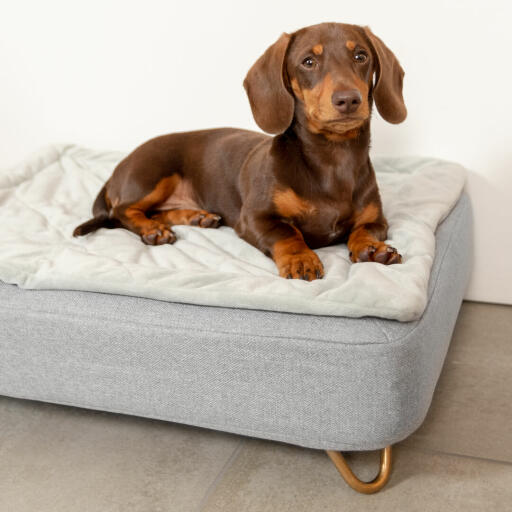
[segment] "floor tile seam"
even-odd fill
[[[221,482],[227,472],[232,466],[234,462],[237,458],[244,445],[246,444],[246,439],[241,438],[232,452],[220,470],[216,475],[212,482],[210,483],[201,500],[198,507],[198,512],[203,512],[210,498]]]
[[[509,461],[501,459],[488,458],[480,456],[472,455],[461,453],[439,450],[434,449],[425,447],[417,446],[411,443],[406,441],[400,446],[406,449],[430,454],[451,456],[463,459],[470,459],[504,465],[508,465],[512,466],[512,461]]]

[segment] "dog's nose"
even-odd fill
[[[359,91],[355,89],[351,90],[341,91],[335,91],[332,95],[332,102],[335,108],[341,113],[345,114],[349,114],[355,112],[358,108],[362,100],[361,95]]]

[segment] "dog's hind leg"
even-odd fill
[[[144,243],[148,245],[161,245],[169,243],[171,244],[176,241],[176,236],[169,225],[156,221],[147,217],[146,213],[141,208],[135,206],[129,206],[121,210],[116,209],[116,217],[121,223],[123,227],[139,235]]]
[[[184,225],[197,226],[203,228],[216,228],[220,226],[221,218],[218,214],[211,213],[205,210],[185,209],[173,209],[163,211],[151,216],[151,219],[161,224],[165,224],[169,226],[178,225]]]
[[[120,222],[123,227],[139,235],[144,243],[148,245],[159,245],[176,242],[176,237],[168,223],[163,222],[159,219],[153,219],[148,216],[149,212],[152,211],[166,200],[173,192],[180,180],[179,176],[175,174],[159,181],[150,193],[133,202],[126,202],[116,205],[112,211],[112,216]]]

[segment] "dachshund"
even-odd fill
[[[248,72],[244,84],[255,121],[266,134],[234,128],[224,128],[175,133],[157,137],[141,145],[119,163],[99,193],[93,205],[93,218],[75,229],[74,236],[81,236],[101,228],[125,228],[137,234],[148,245],[172,244],[177,240],[171,226],[182,224],[214,229],[222,223],[233,228],[240,237],[274,260],[281,277],[311,281],[324,277],[324,266],[313,249],[340,243],[347,243],[352,262],[401,263],[402,258],[395,248],[385,243],[388,227],[383,211],[374,171],[369,157],[370,123],[373,101],[382,117],[390,123],[401,123],[407,114],[402,94],[404,72],[393,52],[367,27],[335,23],[323,23],[284,34],[264,52]]]

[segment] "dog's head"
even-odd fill
[[[249,71],[244,82],[255,120],[262,130],[275,134],[284,132],[296,118],[304,119],[310,131],[334,139],[354,133],[369,119],[373,98],[379,112],[386,121],[400,124],[405,118],[407,113],[402,94],[402,88],[404,72],[395,56],[379,38],[367,27],[333,23],[324,23],[304,28],[292,34],[283,34],[257,61]]]

